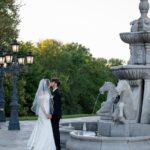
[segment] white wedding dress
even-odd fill
[[[54,141],[53,133],[51,124],[50,119],[47,119],[45,114],[44,113],[45,110],[47,114],[49,113],[50,103],[49,104],[50,96],[48,92],[45,92],[47,93],[41,95],[40,98],[41,99],[38,115],[38,120],[37,120],[34,128],[27,144],[27,150],[56,150],[55,144]]]

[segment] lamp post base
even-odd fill
[[[8,130],[20,130],[20,125],[18,115],[18,109],[19,105],[17,103],[14,103],[10,104],[11,108],[11,112],[9,124]]]
[[[6,122],[5,114],[4,110],[0,109],[0,122]]]
[[[10,122],[9,125],[8,130],[20,130],[20,125],[18,121],[18,123],[14,122]]]

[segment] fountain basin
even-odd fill
[[[70,138],[70,133],[75,130],[79,131],[81,134],[83,129],[83,124],[86,122],[67,122],[69,123],[61,123],[60,128],[60,138],[61,146],[62,148],[66,148],[66,144],[67,142]],[[91,135],[91,136],[97,133],[97,127],[98,129],[97,124],[97,122],[87,122],[86,123],[86,127],[88,134],[85,135]],[[71,123],[71,127],[70,125]]]
[[[102,137],[104,136],[98,137],[91,137],[79,135],[77,131],[72,131],[70,135],[70,139],[67,142],[66,146],[67,150],[84,150],[82,149],[91,150],[111,150],[109,149],[114,150],[149,150],[150,148],[150,136],[131,137]]]
[[[61,128],[65,129],[68,125],[68,128],[70,123],[71,125],[74,129],[75,130],[83,130],[83,125],[85,122],[81,121],[82,122],[75,122],[61,123]],[[86,128],[88,132],[89,131],[96,131],[98,127],[97,128],[97,123],[99,122],[86,122]]]
[[[145,43],[150,43],[150,32],[144,32],[143,34],[142,32],[142,37]]]
[[[150,66],[142,65],[122,65],[118,66],[112,67],[112,71],[115,76],[120,79],[135,80],[139,79],[143,79],[150,78]]]
[[[61,138],[61,142],[62,148],[64,148],[68,150],[85,150],[83,149],[90,150],[110,150],[108,149],[115,150],[150,150],[150,125],[148,124],[133,123],[129,124],[118,124],[118,125],[111,122],[106,121],[106,122],[101,121],[99,122],[86,122],[87,130],[88,131],[82,131],[83,123],[85,122],[75,122],[71,123],[72,127],[71,130],[66,127],[68,125],[69,127],[69,123],[62,124],[61,129],[60,127]],[[108,127],[107,123],[108,124],[110,125]],[[97,136],[97,132],[98,130],[98,134]]]
[[[106,137],[137,137],[146,136],[150,136],[150,125],[148,124],[133,123],[121,124],[116,124],[112,122],[104,121],[100,121],[98,124],[98,131],[99,135]]]
[[[70,136],[70,131],[71,133],[74,129],[74,127],[71,127],[67,126],[69,127],[63,126],[61,126],[60,129],[60,134],[61,132],[60,136],[61,146],[62,148],[66,148],[66,142],[69,140]]]
[[[125,33],[120,33],[120,37],[123,42],[131,44],[134,43],[142,43],[143,41],[142,32],[127,32]]]
[[[120,37],[122,41],[129,44],[142,43],[150,43],[150,32],[127,32],[123,33],[120,33]]]

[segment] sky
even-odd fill
[[[118,33],[126,32],[130,32],[130,22],[140,17],[140,13],[138,8],[140,0],[21,0],[23,5],[20,10],[20,16],[21,22],[19,26],[20,31],[18,40],[26,41],[30,41],[36,43],[42,40],[47,39],[55,39],[64,43],[68,43],[75,42],[81,44],[90,49],[90,53],[96,58],[101,57],[108,59],[113,58],[117,58],[122,59],[126,61],[129,59],[130,55],[129,45],[121,41]]]

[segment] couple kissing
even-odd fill
[[[31,108],[32,111],[38,116],[38,120],[36,121],[35,126],[28,141],[27,146],[27,150],[61,150],[60,141],[59,123],[61,116],[61,97],[59,89],[60,83],[59,79],[55,78],[54,78],[50,80],[48,79],[44,79],[40,80],[38,88],[36,92],[32,107]]]

